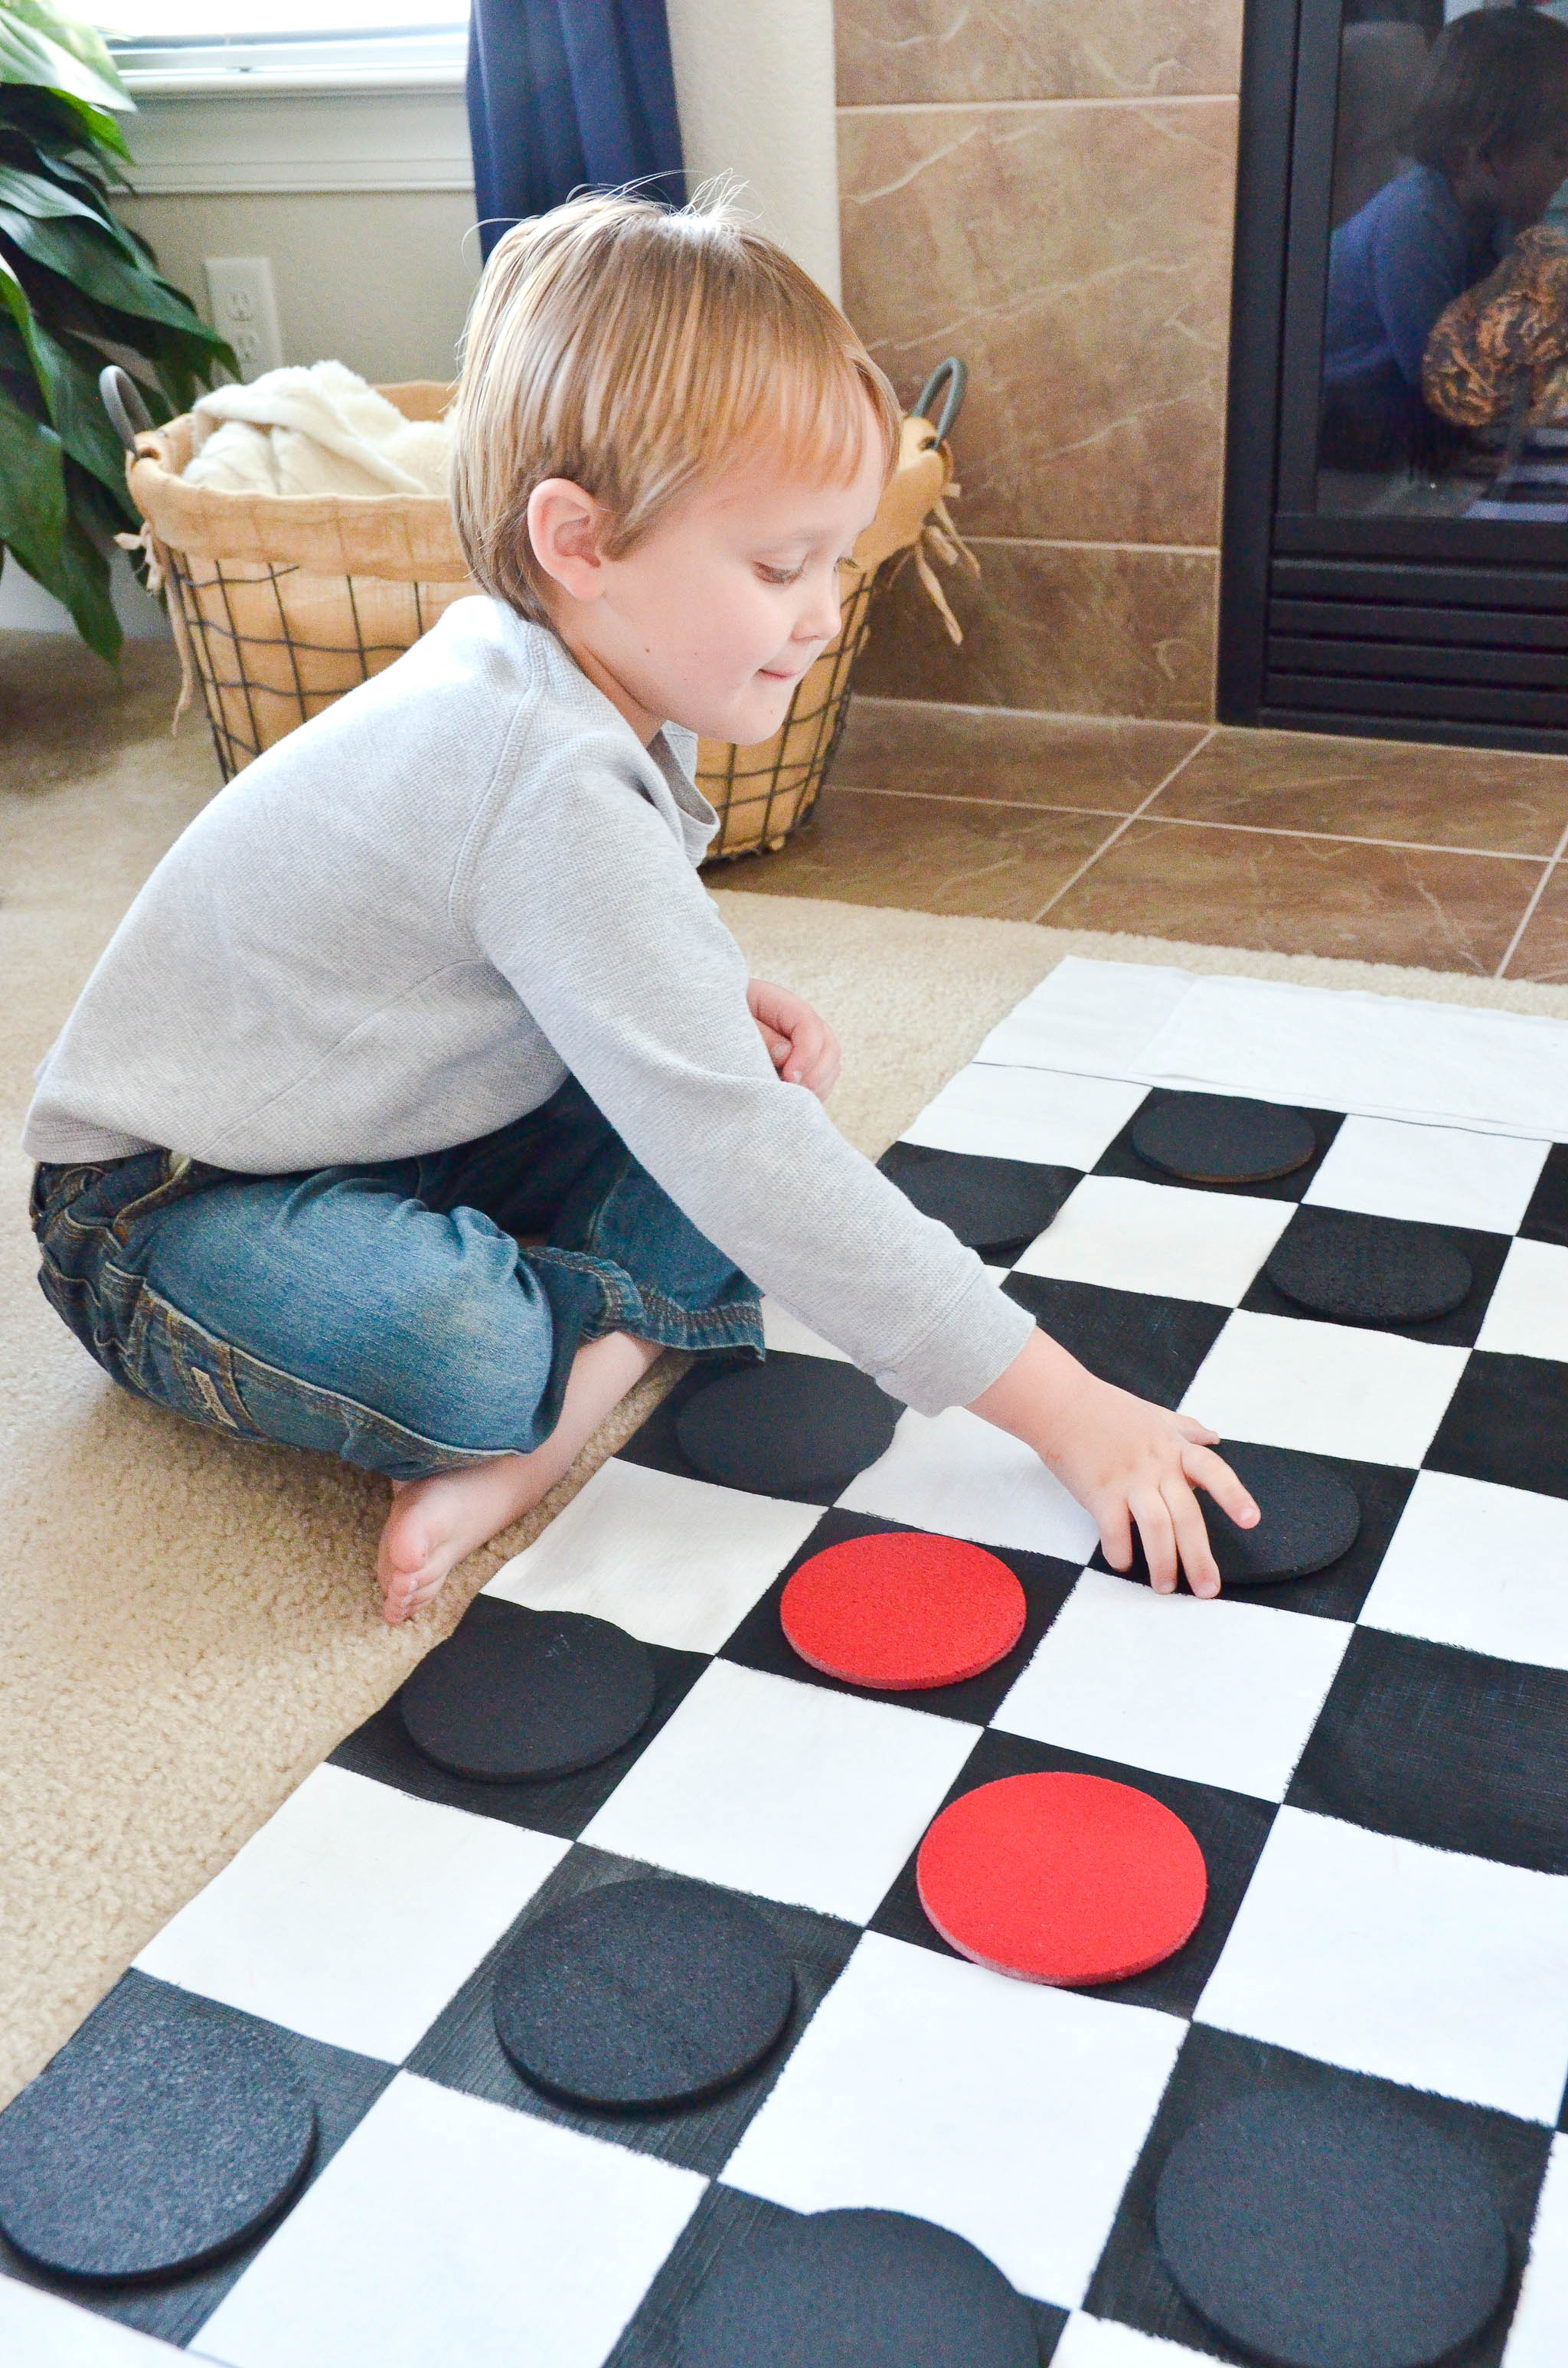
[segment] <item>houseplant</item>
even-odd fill
[[[106,360],[119,361],[136,377],[155,416],[184,411],[220,362],[233,370],[233,355],[180,291],[158,276],[151,248],[115,219],[109,202],[130,154],[116,118],[133,108],[101,37],[44,0],[0,0],[0,546],[66,606],[86,643],[107,659],[117,657],[121,637],[109,596],[108,556],[115,532],[140,526],[125,490],[124,455],[98,401],[97,376]]]

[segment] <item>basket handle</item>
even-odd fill
[[[153,422],[137,385],[122,367],[110,364],[100,372],[98,383],[101,401],[110,421],[128,454],[134,454],[137,450],[136,437],[153,428]]]
[[[961,359],[950,356],[938,364],[926,381],[914,406],[915,415],[928,416],[930,404],[939,393],[945,392],[945,399],[936,427],[937,441],[945,440],[958,417],[963,403],[967,387],[967,367]]]

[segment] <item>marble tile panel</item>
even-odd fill
[[[832,771],[835,787],[875,788],[1118,814],[1134,811],[1200,743],[1202,726],[1014,712],[856,696]]]
[[[1369,960],[1488,975],[1494,973],[1541,873],[1537,862],[1472,854],[1414,853],[1361,841],[1287,838],[1243,830],[1139,820],[1045,916],[1051,926],[1137,933],[1272,951]]]
[[[846,310],[907,400],[945,354],[959,353],[971,368],[970,393],[953,440],[964,493],[959,514],[965,533],[1209,547],[1218,540],[1235,164],[1236,102],[1217,97],[1171,102],[848,111],[840,117],[840,188]]]
[[[857,689],[876,696],[1100,716],[1207,722],[1212,714],[1217,580],[1217,554],[1009,540],[975,541],[980,579],[954,571],[943,581],[966,638],[953,646],[912,570],[906,568],[874,609],[869,641],[857,668]]]
[[[824,793],[812,823],[780,852],[743,858],[709,875],[712,885],[751,891],[824,897],[857,904],[1028,921],[1119,825],[1116,817],[984,805],[833,788]]]
[[[841,106],[1233,93],[1238,87],[1242,16],[1241,0],[1123,0],[1112,10],[1089,0],[835,0],[838,100]]]
[[[1549,874],[1543,894],[1506,965],[1506,977],[1552,984],[1568,984],[1568,865],[1559,864]]]
[[[1551,855],[1568,822],[1568,757],[1279,731],[1223,729],[1160,797],[1153,814],[1234,824],[1543,856]]]

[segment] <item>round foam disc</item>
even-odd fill
[[[779,2228],[756,2230],[722,2249],[680,2320],[676,2343],[679,2368],[1039,2368],[1040,2356],[1028,2309],[987,2257],[952,2231],[893,2212],[859,2209],[822,2212]]]
[[[1152,1099],[1134,1122],[1131,1138],[1134,1150],[1147,1164],[1188,1181],[1213,1184],[1239,1184],[1269,1180],[1292,1173],[1313,1157],[1318,1144],[1312,1125],[1300,1111],[1249,1099],[1206,1094],[1181,1094]]]
[[[1148,1794],[1105,1778],[1073,1773],[1041,1773],[995,1781],[959,1798],[936,1818],[919,1848],[915,1880],[922,1907],[937,1931],[961,1954],[995,1971],[1060,1987],[1095,1985],[1125,1979],[1165,1959],[1187,1941],[1201,1918],[1208,1878],[1200,1847],[1181,1819]]]
[[[1355,1492],[1337,1474],[1313,1458],[1297,1452],[1244,1442],[1223,1442],[1217,1451],[1257,1502],[1262,1518],[1251,1531],[1238,1528],[1210,1496],[1201,1492],[1199,1498],[1223,1586],[1235,1588],[1304,1577],[1328,1567],[1350,1549],[1360,1529],[1361,1508]]]
[[[1160,2249],[1175,2281],[1195,2309],[1232,2342],[1278,2368],[1425,2368],[1468,2341],[1496,2310],[1509,2272],[1508,2246],[1493,2178],[1475,2156],[1421,2120],[1376,2098],[1298,2092],[1254,2097],[1196,2123],[1173,2148],[1157,2184],[1154,2219]]]
[[[767,1495],[835,1494],[888,1450],[902,1408],[864,1374],[838,1360],[802,1356],[773,1359],[716,1378],[688,1401],[676,1419],[676,1436],[682,1452],[701,1476],[721,1485]]]
[[[1366,1326],[1421,1323],[1450,1314],[1461,1304],[1472,1286],[1473,1270],[1465,1253],[1436,1229],[1408,1224],[1391,1226],[1386,1221],[1348,1212],[1302,1207],[1266,1263],[1265,1273],[1281,1292],[1313,1314],[1337,1321]]]
[[[494,2027],[508,2055],[528,2081],[572,2100],[602,2109],[651,2108],[689,2101],[726,2086],[751,2069],[778,2040],[794,2003],[793,1970],[777,1937],[758,1913],[730,1895],[687,1879],[639,1878],[597,1888],[525,1926],[497,1963],[493,1990]]]
[[[654,1667],[645,1646],[612,1623],[585,1614],[535,1611],[481,1597],[472,1603],[453,1635],[429,1654],[399,1691],[398,1702],[403,1726],[417,1749],[436,1765],[456,1775],[481,1782],[523,1782],[557,1778],[593,1766],[623,1747],[648,1722],[655,1694]]]
[[[1023,1630],[1027,1607],[1023,1588],[1014,1573],[995,1556],[966,1542],[915,1533],[890,1533],[846,1541],[810,1558],[788,1580],[779,1608],[782,1627],[793,1649],[812,1667],[853,1684],[890,1691],[911,1691],[956,1684],[994,1666],[1013,1648]]]
[[[0,2229],[19,2251],[59,2274],[88,2280],[143,2280],[190,2270],[240,2246],[270,2218],[294,2192],[309,2165],[316,2135],[314,2106],[280,2046],[252,2021],[183,1991],[135,1978],[115,1994],[0,2117]]]
[[[960,1241],[983,1252],[1033,1240],[1055,1217],[1065,1193],[1062,1172],[1030,1162],[992,1156],[957,1155],[911,1144],[899,1144],[880,1165],[918,1210],[948,1225]]]

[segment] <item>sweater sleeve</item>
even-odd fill
[[[1034,1328],[1028,1314],[998,1290],[973,1252],[925,1215],[839,1135],[812,1092],[777,1076],[746,1006],[744,961],[665,820],[636,781],[615,734],[578,737],[551,762],[506,760],[453,887],[481,951],[506,979],[559,1055],[648,1172],[697,1227],[752,1279],[898,1397],[927,1415],[973,1399],[1006,1369]]]

